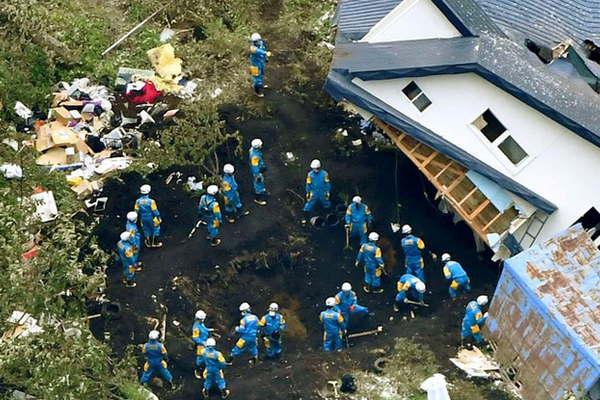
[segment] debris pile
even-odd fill
[[[25,130],[32,130],[36,133],[28,143],[40,153],[36,163],[54,170],[70,171],[65,177],[80,200],[86,199],[93,195],[98,196],[102,189],[102,179],[109,173],[127,168],[133,159],[125,152],[139,148],[142,139],[151,137],[155,130],[170,122],[178,111],[173,105],[183,99],[191,99],[198,83],[185,77],[182,71],[182,60],[176,57],[174,49],[170,43],[147,51],[148,57],[154,70],[119,68],[114,91],[103,85],[94,84],[87,78],[76,79],[70,83],[62,82],[58,84],[48,113],[41,118],[19,101],[15,106],[15,113],[25,120]],[[1,172],[8,178],[22,178],[21,167],[6,164],[2,166]]]

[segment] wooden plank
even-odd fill
[[[449,162],[449,163],[442,167],[441,171],[437,173],[434,177],[436,180],[445,172],[452,166],[454,162],[452,161]]]
[[[446,188],[442,191],[445,193],[449,193],[450,192],[463,181],[466,176],[466,172],[467,171],[463,172],[458,176],[455,179],[450,185],[451,186],[446,187],[441,185],[443,189],[444,187]]]
[[[414,153],[422,144],[421,142],[417,142],[417,145],[415,146],[410,150],[409,151],[410,154]]]
[[[490,200],[486,198],[486,200],[481,203],[472,213],[468,215],[468,219],[471,220],[472,220],[478,215],[490,204],[491,204]]]
[[[475,193],[479,190],[477,187],[475,187],[461,200],[460,200],[458,204],[461,205],[466,201]]]
[[[427,166],[433,159],[439,155],[440,154],[436,151],[434,151],[430,156],[425,159],[425,161],[421,164],[423,168],[426,168]]]
[[[498,212],[496,216],[489,221],[482,229],[483,232],[487,232],[488,229],[504,214],[499,212]]]

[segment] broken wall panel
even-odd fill
[[[511,380],[520,391],[525,400],[559,400],[569,393],[580,396],[589,390],[600,378],[600,329],[598,301],[600,268],[600,253],[594,246],[588,234],[578,225],[539,246],[534,247],[506,261],[489,312],[489,317],[486,323],[486,333],[494,345],[496,359],[500,363],[506,377]]]

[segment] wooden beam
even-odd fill
[[[475,187],[461,200],[460,201],[458,204],[461,205],[467,200],[476,192],[479,190],[477,187]]]
[[[454,162],[451,160],[450,162],[443,167],[442,168],[434,177],[436,180],[445,172],[451,167]]]
[[[453,182],[447,187],[440,185],[444,188],[445,187],[444,193],[449,193],[457,186],[463,181],[466,176],[466,172],[462,172],[459,176],[457,176]]]
[[[486,200],[481,203],[472,213],[468,215],[468,219],[471,220],[473,220],[478,215],[490,204],[491,204],[490,200],[486,198]]]
[[[482,229],[483,232],[487,232],[488,229],[504,214],[499,212],[498,212],[496,216],[489,221]]]
[[[439,155],[439,152],[435,151],[430,155],[430,156],[426,158],[424,162],[421,164],[423,168],[427,168],[426,167],[433,159]]]
[[[417,142],[417,145],[415,146],[410,150],[409,151],[410,154],[413,154],[416,150],[418,148],[423,144],[421,142]]]

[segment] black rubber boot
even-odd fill
[[[221,390],[221,399],[226,399],[228,398],[230,394],[230,390],[228,389],[225,389]]]
[[[131,280],[132,281],[126,281],[126,287],[129,288],[133,288],[137,286],[135,285],[137,285],[135,281]]]
[[[159,248],[163,246],[163,243],[161,241],[160,242],[156,236],[153,236],[152,239],[152,247],[155,248]]]
[[[152,243],[150,238],[146,237],[144,240],[144,243],[147,248],[151,248],[152,247]]]
[[[212,247],[216,247],[217,246],[221,243],[221,239],[217,238],[213,238],[210,242],[210,244]]]
[[[255,197],[254,202],[259,205],[263,206],[267,205],[267,202],[265,198],[264,194],[256,194]]]

